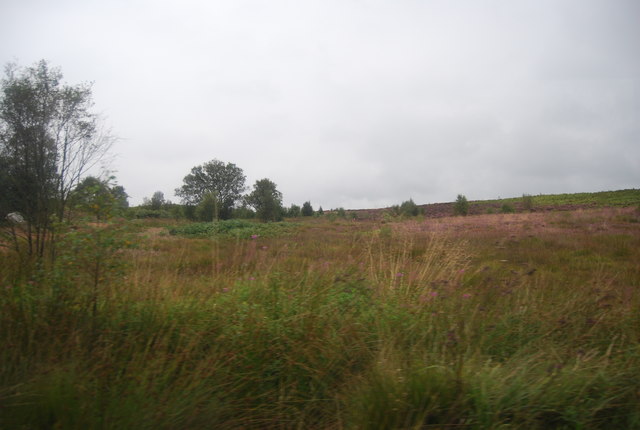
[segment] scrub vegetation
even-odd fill
[[[357,220],[323,217],[298,218],[294,223],[263,223],[233,220],[199,224],[155,219],[92,218],[58,229],[55,261],[31,265],[27,254],[0,247],[0,428],[142,429],[149,428],[337,429],[446,428],[494,429],[521,428],[640,428],[640,211],[632,207],[553,212],[500,213],[460,217]]]

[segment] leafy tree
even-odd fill
[[[15,183],[14,178],[10,176],[11,166],[10,161],[5,157],[0,154],[0,190],[3,190],[0,193],[0,223],[4,220],[4,216],[9,213],[17,211],[20,207],[19,196],[15,189]]]
[[[124,187],[120,185],[116,185],[111,188],[111,192],[115,199],[117,207],[123,209],[127,209],[129,206],[128,199],[128,195],[125,191]]]
[[[113,216],[121,214],[128,206],[127,195],[122,186],[111,184],[115,177],[111,177],[106,180],[102,180],[92,176],[88,176],[70,193],[69,201],[73,208],[92,215],[98,221],[105,221]]]
[[[300,206],[293,204],[292,203],[290,207],[287,211],[287,216],[292,218],[296,218],[301,216],[301,210]]]
[[[400,214],[406,216],[416,216],[420,214],[420,209],[414,202],[411,198],[409,200],[404,202],[400,205],[399,210]]]
[[[323,216],[324,215],[324,211],[322,207],[323,206],[320,206],[317,212],[318,217],[319,216]]]
[[[112,210],[113,197],[110,191],[108,184],[95,177],[90,176],[83,180],[70,195],[70,202],[75,208],[93,215],[97,221],[103,220],[111,214]]]
[[[254,218],[256,214],[254,210],[250,207],[245,202],[239,207],[234,209],[233,212],[233,218],[246,219],[250,219]]]
[[[461,215],[466,216],[468,213],[469,205],[467,199],[464,195],[460,194],[457,197],[456,201],[454,204],[454,214],[457,215]]]
[[[264,221],[277,221],[282,219],[282,193],[278,191],[275,183],[270,180],[265,178],[257,181],[254,185],[252,193],[247,196],[246,200],[248,204],[255,208],[257,217]]]
[[[188,175],[184,177],[184,183],[182,187],[176,189],[175,193],[182,198],[182,202],[187,205],[195,206],[201,203],[207,194],[213,198],[214,209],[212,213],[214,219],[227,219],[231,217],[233,207],[240,201],[245,188],[245,182],[246,178],[241,169],[232,163],[225,163],[215,159],[202,165],[194,167]]]
[[[87,171],[103,158],[111,147],[112,140],[108,135],[100,133],[97,115],[90,112],[93,105],[91,87],[88,83],[71,86],[62,84],[62,73],[57,69],[52,69],[44,60],[29,68],[19,69],[14,63],[6,66],[6,76],[2,81],[0,96],[0,163],[3,167],[4,173],[1,179],[5,196],[1,205],[7,210],[21,212],[27,221],[26,236],[28,253],[40,257],[44,256],[45,244],[54,238],[53,217],[63,220],[69,195]]]
[[[304,203],[301,210],[302,216],[312,216],[314,215],[314,211],[312,206],[310,202],[308,201]]]
[[[150,208],[153,210],[160,210],[164,206],[166,202],[164,197],[164,193],[161,191],[156,191],[153,195],[150,201]]]

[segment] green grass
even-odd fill
[[[16,264],[17,256],[6,253],[0,261],[0,419],[0,428],[143,429],[147,428],[340,429],[441,428],[499,429],[518,428],[640,428],[640,234],[631,209],[610,209],[561,214],[502,214],[420,221],[336,223],[314,219],[281,231],[277,224],[228,223],[230,233],[186,235],[145,234],[139,220],[126,238],[114,229],[113,234],[123,245],[109,255],[98,254],[110,268],[99,281],[96,313],[90,305],[94,287],[77,270],[89,264],[62,258],[65,265],[32,271]],[[73,246],[95,246],[81,237],[70,236]],[[232,232],[258,226],[277,230],[271,234],[262,231]]]
[[[640,189],[626,189],[628,190],[609,191],[590,193],[557,194],[553,195],[539,195],[531,196],[533,201],[533,206],[550,206],[573,205],[582,205],[602,207],[624,207],[640,205]],[[507,204],[512,205],[522,203],[523,197],[515,197],[496,200],[475,201],[470,204],[492,204],[496,205]]]

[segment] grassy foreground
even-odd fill
[[[557,213],[507,214],[384,223],[311,220],[285,228],[286,234],[199,236],[168,235],[167,229],[142,225],[100,226],[67,234],[56,266],[27,273],[15,255],[4,252],[0,264],[0,428],[124,429],[263,428],[329,429],[510,428],[640,428],[640,215],[633,207]]]

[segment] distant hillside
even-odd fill
[[[640,189],[626,189],[628,190],[609,191],[590,193],[560,194],[531,196],[532,211],[559,211],[574,210],[584,208],[609,207],[624,207],[640,205]],[[499,213],[510,210],[521,213],[524,209],[524,200],[522,196],[502,199],[474,201],[469,201],[469,215],[492,213]],[[453,215],[453,202],[437,203],[418,205],[424,212],[425,217],[431,218],[444,217]],[[360,219],[369,219],[382,218],[386,212],[390,212],[391,208],[382,208],[378,209],[353,210]]]

